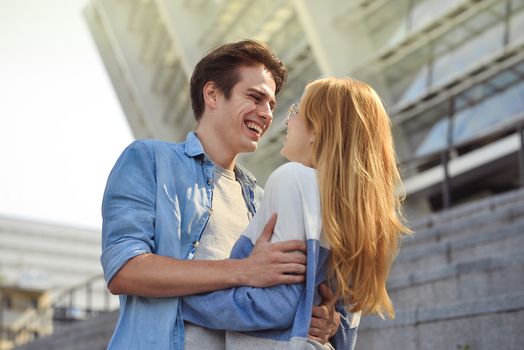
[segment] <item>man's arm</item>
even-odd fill
[[[154,236],[156,188],[155,159],[147,144],[135,142],[126,149],[115,165],[109,177],[104,197],[103,208],[103,250],[101,259],[109,289],[113,294],[125,294],[149,297],[159,297],[178,296],[206,292],[239,285],[270,286],[285,283],[297,283],[303,281],[303,276],[291,275],[288,273],[304,273],[305,256],[286,252],[296,250],[306,251],[304,242],[296,241],[276,243],[260,242],[250,257],[242,260],[200,261],[186,261],[154,254]],[[276,219],[272,217],[265,229],[272,231]]]
[[[286,328],[292,325],[304,288],[304,283],[295,283],[291,284],[283,284],[267,288],[245,287],[238,287],[218,290],[210,293],[185,296],[182,300],[182,309],[184,320],[203,327],[213,329],[225,329],[235,331],[251,331]],[[264,254],[255,251],[261,243],[267,243],[271,240],[272,232],[267,223],[264,228],[263,232],[256,242],[252,255]],[[243,235],[233,247],[232,256],[242,255],[245,247],[251,244],[249,239]],[[276,215],[272,215],[270,221],[273,227]],[[263,270],[261,274],[267,274]],[[294,254],[303,255],[295,252]]]
[[[114,294],[128,294],[149,297],[181,296],[201,293],[238,286],[268,287],[281,284],[300,283],[304,281],[306,256],[295,251],[305,251],[305,243],[299,240],[274,243],[264,240],[258,240],[251,255],[245,259],[230,259],[217,261],[195,260],[190,261],[180,260],[148,253],[140,255],[131,259],[118,271],[109,284],[110,291]],[[277,216],[273,215],[265,227],[261,237],[271,235]]]

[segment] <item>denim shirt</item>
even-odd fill
[[[103,224],[102,231],[102,250],[101,261],[107,284],[129,259],[141,254],[150,253],[180,259],[191,259],[210,216],[215,167],[212,161],[206,156],[202,145],[194,133],[190,131],[184,143],[173,143],[149,140],[135,141],[123,152],[109,175],[102,205]],[[150,298],[127,295],[120,295],[120,313],[116,328],[108,348],[115,349],[183,349],[184,340],[183,321],[181,315],[180,301],[178,297],[160,298]],[[234,171],[240,183],[248,210],[254,215],[262,193],[255,180],[248,172],[237,166]]]

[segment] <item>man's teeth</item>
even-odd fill
[[[254,130],[260,134],[262,133],[262,128],[260,128],[257,124],[249,122],[247,124],[246,122],[246,126],[250,129]]]

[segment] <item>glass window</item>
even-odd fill
[[[402,41],[406,37],[407,31],[407,1],[388,1],[374,14],[365,19],[365,23],[372,39],[375,47],[380,48],[389,48],[393,47]]]
[[[517,81],[522,79],[521,77],[516,74],[512,71],[505,71],[495,77],[489,81],[490,85],[496,88],[502,89],[507,87],[517,82]]]
[[[404,91],[400,97],[397,103],[398,105],[402,105],[414,100],[421,96],[426,91],[428,75],[428,66],[424,66],[411,78],[407,88]]]
[[[433,85],[440,85],[454,77],[477,63],[487,56],[502,48],[503,46],[503,24],[498,24],[463,44],[447,54],[441,56],[437,56],[434,64],[433,79]]]
[[[403,122],[400,126],[412,153],[407,158],[422,156],[442,148],[446,145],[447,123],[449,112],[449,100],[448,100],[430,108],[418,115]]]
[[[524,74],[524,62],[522,62],[518,64],[513,68],[515,72],[521,75],[522,77]]]
[[[485,98],[485,96],[489,94],[488,85],[483,84],[479,84],[472,87],[461,93],[454,98],[454,110],[457,113],[462,110],[468,108],[475,103],[481,99]]]
[[[453,144],[459,143],[465,140],[464,134],[465,135],[471,134],[471,127],[470,122],[474,121],[477,110],[476,106],[471,108],[465,109],[461,111],[454,115],[454,122],[452,136]]]
[[[432,153],[439,150],[445,149],[447,146],[447,138],[449,122],[449,118],[445,118],[438,121],[431,129],[424,140],[418,148],[415,153],[416,156],[419,157]]]
[[[524,41],[524,11],[521,10],[521,11],[513,15],[510,20],[509,37],[509,42],[513,44],[516,43],[520,43]]]
[[[431,48],[426,46],[414,51],[408,55],[378,74],[380,79],[384,79],[388,86],[389,90],[388,94],[391,99],[390,103],[393,105],[400,105],[412,101],[426,92],[429,70],[427,63],[431,54]]]
[[[372,36],[375,46],[381,48],[389,48],[393,47],[399,43],[405,38],[406,34],[406,27],[404,22],[391,22],[387,23],[380,27],[372,30],[373,33]]]
[[[464,1],[452,1],[430,0],[426,0],[424,1],[416,1],[411,10],[410,14],[411,26],[410,31],[415,32],[419,30],[444,14],[459,3]]]
[[[512,69],[501,73],[487,82],[475,86],[454,98],[454,107],[458,111],[454,114],[452,124],[452,144],[465,142],[475,137],[491,132],[494,128],[501,127],[505,124],[513,122],[518,118],[524,118],[524,80],[517,82],[516,67],[524,66],[524,62]],[[427,155],[446,147],[449,122],[446,116],[446,108],[443,104],[414,118],[404,125],[405,133],[409,137],[411,145],[415,147],[415,156],[419,157]]]
[[[524,82],[523,82],[495,95],[469,109],[464,110],[456,114],[454,118],[453,135],[453,140],[454,144],[466,141],[481,134],[489,132],[491,129],[500,125],[504,122],[509,122],[516,117],[524,113]]]

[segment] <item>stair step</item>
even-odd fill
[[[401,309],[406,307],[439,305],[462,300],[505,294],[511,291],[524,291],[524,250],[511,255],[506,254],[479,259],[467,262],[461,262],[429,272],[415,272],[392,278],[388,280],[388,290],[395,307]]]
[[[106,348],[115,327],[118,316],[118,311],[105,313],[97,317],[89,320],[79,322],[59,330],[53,334],[36,340],[30,343],[17,347],[16,350],[52,350],[56,349],[67,350],[81,350],[104,349]]]
[[[404,275],[413,271],[426,272],[436,268],[440,268],[452,263],[473,260],[478,258],[487,257],[503,252],[510,253],[518,251],[524,246],[524,221],[511,224],[512,225],[501,226],[496,230],[490,230],[486,232],[482,232],[474,236],[466,237],[458,237],[441,242],[429,243],[410,249],[404,249],[402,248],[391,270],[391,276],[397,276]]]
[[[498,349],[502,343],[505,350],[521,350],[524,342],[524,333],[521,328],[524,323],[524,294],[511,294],[499,296],[475,299],[442,306],[423,307],[399,311],[395,320],[383,320],[374,316],[363,317],[358,333],[357,350],[371,350],[400,349],[407,350],[430,349],[455,349],[459,346],[463,347],[467,345],[472,349],[487,350]]]
[[[405,245],[406,241],[402,241],[399,256],[399,258],[409,257],[419,255],[424,255],[426,251],[432,249],[432,247],[444,247],[449,243],[455,244],[460,241],[462,245],[466,245],[472,241],[478,241],[480,237],[489,236],[496,232],[503,230],[518,230],[524,228],[524,216],[517,221],[503,223],[499,222],[492,227],[487,227],[485,226],[479,229],[472,230],[473,234],[465,235],[459,235],[461,234],[447,236],[445,239],[438,239],[424,242],[423,244],[411,245]]]
[[[503,210],[506,208],[516,207],[524,204],[524,189],[520,189],[513,191],[493,196],[472,202],[460,205],[437,213],[431,214],[423,218],[411,222],[410,225],[415,231],[420,231],[434,227],[444,227],[447,225],[451,225],[455,222],[459,222],[472,217],[477,217],[495,211]]]
[[[485,231],[495,229],[502,225],[505,225],[523,221],[524,219],[524,203],[517,206],[512,206],[489,212],[480,212],[474,217],[469,217],[455,221],[451,224],[444,225],[436,224],[433,227],[425,229],[415,229],[414,234],[410,237],[406,237],[402,242],[402,248],[407,249],[433,242],[440,242],[450,238],[475,235],[480,231]]]

